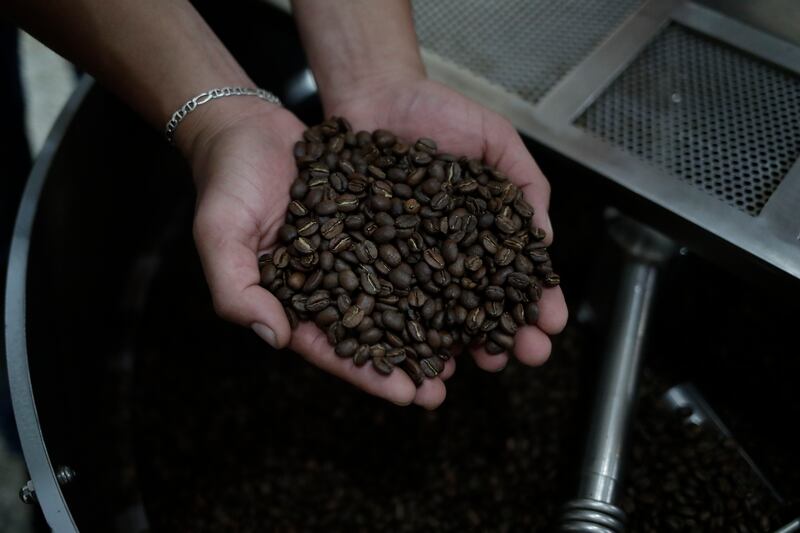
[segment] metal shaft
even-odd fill
[[[668,239],[648,228],[628,219],[622,219],[610,227],[612,236],[625,251],[627,257],[614,307],[607,348],[601,364],[601,372],[583,460],[577,497],[566,504],[562,513],[560,527],[562,531],[621,532],[624,528],[624,512],[616,505],[620,492],[628,432],[634,405],[645,337],[653,304],[659,265],[670,256],[674,246]]]

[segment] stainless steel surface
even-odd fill
[[[800,219],[795,215],[800,207],[800,167],[796,145],[800,121],[774,114],[776,109],[795,110],[797,81],[800,70],[800,47],[746,24],[746,16],[735,19],[689,2],[648,2],[612,31],[559,79],[546,94],[533,101],[499,83],[518,68],[499,61],[492,66],[509,72],[486,74],[450,48],[468,36],[478,42],[479,28],[493,27],[492,10],[486,11],[487,20],[460,17],[456,25],[452,14],[475,9],[469,4],[444,0],[434,9],[426,3],[415,3],[418,21],[423,10],[428,16],[427,25],[436,26],[436,39],[448,41],[431,48],[426,41],[426,28],[418,27],[429,74],[509,118],[520,131],[674,214],[743,251],[795,277],[800,279]],[[651,160],[664,160],[659,147],[646,137],[653,133],[640,125],[635,114],[628,117],[627,127],[621,127],[616,145],[575,125],[573,119],[604,96],[604,89],[635,72],[627,70],[640,59],[632,57],[649,46],[676,18],[696,31],[712,36],[690,39],[688,46],[700,45],[707,51],[713,49],[694,70],[679,71],[681,84],[716,90],[706,74],[720,68],[729,76],[724,95],[731,108],[721,124],[710,119],[719,119],[722,106],[718,102],[713,115],[697,114],[693,147],[713,147],[721,126],[726,133],[727,152],[696,154],[689,151],[682,160],[678,142],[667,148],[674,156],[668,168]],[[663,104],[670,112],[698,104],[673,90]],[[505,34],[525,31],[511,25],[508,30],[493,34],[492,39],[510,43],[522,38]],[[651,159],[644,159],[626,146],[650,143]],[[553,35],[553,47],[569,47],[570,32]],[[756,168],[758,182],[753,181],[753,169],[745,170],[737,166],[743,161]],[[708,178],[717,195],[705,192]],[[716,64],[721,49],[727,66]],[[757,140],[756,144],[741,152],[742,144]],[[524,6],[519,8],[518,17],[528,16]],[[683,170],[683,179],[677,179],[674,168]],[[569,10],[564,7],[560,15],[569,20]],[[735,49],[711,39],[734,43]],[[626,117],[616,116],[605,118],[623,122]],[[569,6],[552,0],[552,6]],[[704,52],[688,49],[690,55]],[[638,102],[624,102],[633,107]],[[705,246],[701,238],[696,245]]]
[[[573,122],[591,103],[648,44],[653,38],[667,23],[669,14],[682,4],[682,0],[651,0],[646,3],[568,73],[552,89],[546,96],[539,101],[535,109],[536,119],[557,128]]]
[[[602,370],[593,409],[576,499],[569,502],[562,512],[560,528],[565,531],[597,531],[598,527],[613,531],[623,531],[624,513],[615,507],[619,496],[630,420],[634,404],[644,342],[653,302],[659,265],[676,250],[671,241],[658,233],[625,218],[620,218],[611,222],[611,235],[627,254],[627,260],[622,273],[620,287],[615,301],[608,346],[604,353],[601,365]]]
[[[800,3],[792,0],[696,0],[697,3],[721,13],[730,18],[752,26],[760,30],[796,44],[800,45]]]
[[[673,24],[666,28],[586,111],[576,122],[578,126],[635,157],[645,160],[676,180],[685,182],[737,209],[753,216],[758,215],[800,154],[800,84],[799,78],[678,25]]]
[[[800,531],[800,516],[780,528],[773,533],[794,533]]]
[[[508,0],[501,2],[471,1],[459,2],[432,0],[419,0],[414,3],[416,29],[422,46],[426,49],[450,60],[476,75],[482,77],[529,102],[535,103],[642,4],[642,0],[620,0],[612,1],[574,0],[559,2],[548,0]]]
[[[37,498],[34,486],[31,480],[28,480],[24,486],[20,489],[19,494],[21,501],[26,504],[32,504],[37,502]],[[64,486],[73,481],[76,476],[76,472],[67,466],[63,466],[58,468],[55,474],[57,480],[60,486]]]
[[[28,180],[18,212],[9,257],[5,304],[6,325],[5,330],[7,366],[15,419],[24,456],[31,478],[32,486],[49,526],[57,533],[78,531],[63,495],[50,459],[39,422],[29,369],[25,320],[26,316],[26,292],[27,264],[30,239],[39,198],[49,168],[70,122],[94,82],[86,75],[59,116],[38,157]]]
[[[651,308],[657,275],[656,265],[633,261],[623,269],[622,284],[615,302],[615,314],[612,324],[609,345],[605,353],[603,364],[604,368],[601,378],[590,429],[579,496],[607,503],[614,503],[618,494],[627,428],[635,393],[642,352],[642,346]]]

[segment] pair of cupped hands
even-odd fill
[[[182,150],[192,166],[198,194],[193,232],[217,314],[226,319],[250,328],[274,348],[288,347],[318,367],[345,380],[367,392],[400,405],[416,404],[432,410],[445,401],[445,382],[455,371],[456,361],[451,357],[438,379],[428,379],[418,389],[403,371],[383,377],[368,366],[356,367],[351,359],[336,356],[324,332],[311,322],[302,323],[293,331],[279,301],[259,284],[258,255],[277,247],[277,232],[283,223],[289,199],[289,187],[297,175],[292,146],[307,127],[287,110],[250,97],[235,97],[217,100],[193,121],[186,121]],[[423,136],[435,139],[441,151],[481,159],[510,177],[534,208],[533,224],[546,230],[548,244],[554,235],[548,215],[550,187],[513,126],[504,118],[436,82],[424,78],[383,80],[379,83],[365,83],[341,98],[325,101],[326,115],[346,117],[356,130],[388,129],[409,142]],[[541,365],[552,351],[550,337],[564,329],[568,313],[560,287],[543,290],[538,324],[521,328],[515,336],[514,356],[525,365]],[[508,363],[509,354],[489,355],[481,348],[467,348],[477,365],[486,371],[499,371]]]

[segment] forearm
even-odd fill
[[[414,29],[410,3],[406,0],[292,0],[293,12],[326,109],[330,109],[356,87],[362,90],[373,84],[387,83],[394,79],[409,79],[425,76]]]
[[[162,128],[172,113],[189,98],[210,88],[232,85],[251,85],[249,78],[192,6],[185,0],[74,0],[69,2],[48,0],[11,0],[3,9],[17,24],[90,73],[116,93],[157,128]],[[182,125],[178,130],[176,140],[180,143],[188,135],[181,130],[190,130]]]

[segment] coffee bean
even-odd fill
[[[321,226],[320,231],[321,235],[326,239],[331,239],[342,232],[344,229],[344,224],[342,220],[337,218],[332,218],[327,221]]]
[[[339,273],[339,285],[348,291],[354,291],[359,285],[359,280],[357,275],[351,270],[346,270]]]
[[[294,200],[303,200],[308,192],[308,187],[304,180],[296,179],[292,184],[290,188],[290,197]]]
[[[489,338],[498,345],[509,351],[513,348],[514,344],[513,336],[504,333],[498,330],[494,330],[489,334]]]
[[[445,265],[444,260],[441,253],[438,248],[429,248],[424,251],[423,256],[424,261],[429,265],[432,269],[439,270],[443,269]]]
[[[371,359],[373,367],[380,373],[384,375],[388,375],[392,373],[394,366],[384,357],[375,357]]]
[[[374,273],[365,270],[361,272],[360,280],[360,284],[365,293],[372,295],[378,294],[380,290],[380,281]]]
[[[425,376],[429,378],[433,378],[439,375],[439,374],[444,368],[444,362],[440,358],[436,357],[430,357],[419,360],[419,364]]]
[[[382,317],[384,327],[385,327],[397,332],[403,331],[405,327],[405,321],[402,313],[396,311],[388,310],[383,312]]]
[[[342,340],[337,344],[336,343],[335,352],[339,357],[352,357],[355,353],[359,346],[358,341],[353,338],[349,338]]]
[[[329,243],[329,247],[330,251],[336,254],[350,249],[352,245],[352,238],[348,234],[344,233],[340,233],[332,238]]]

